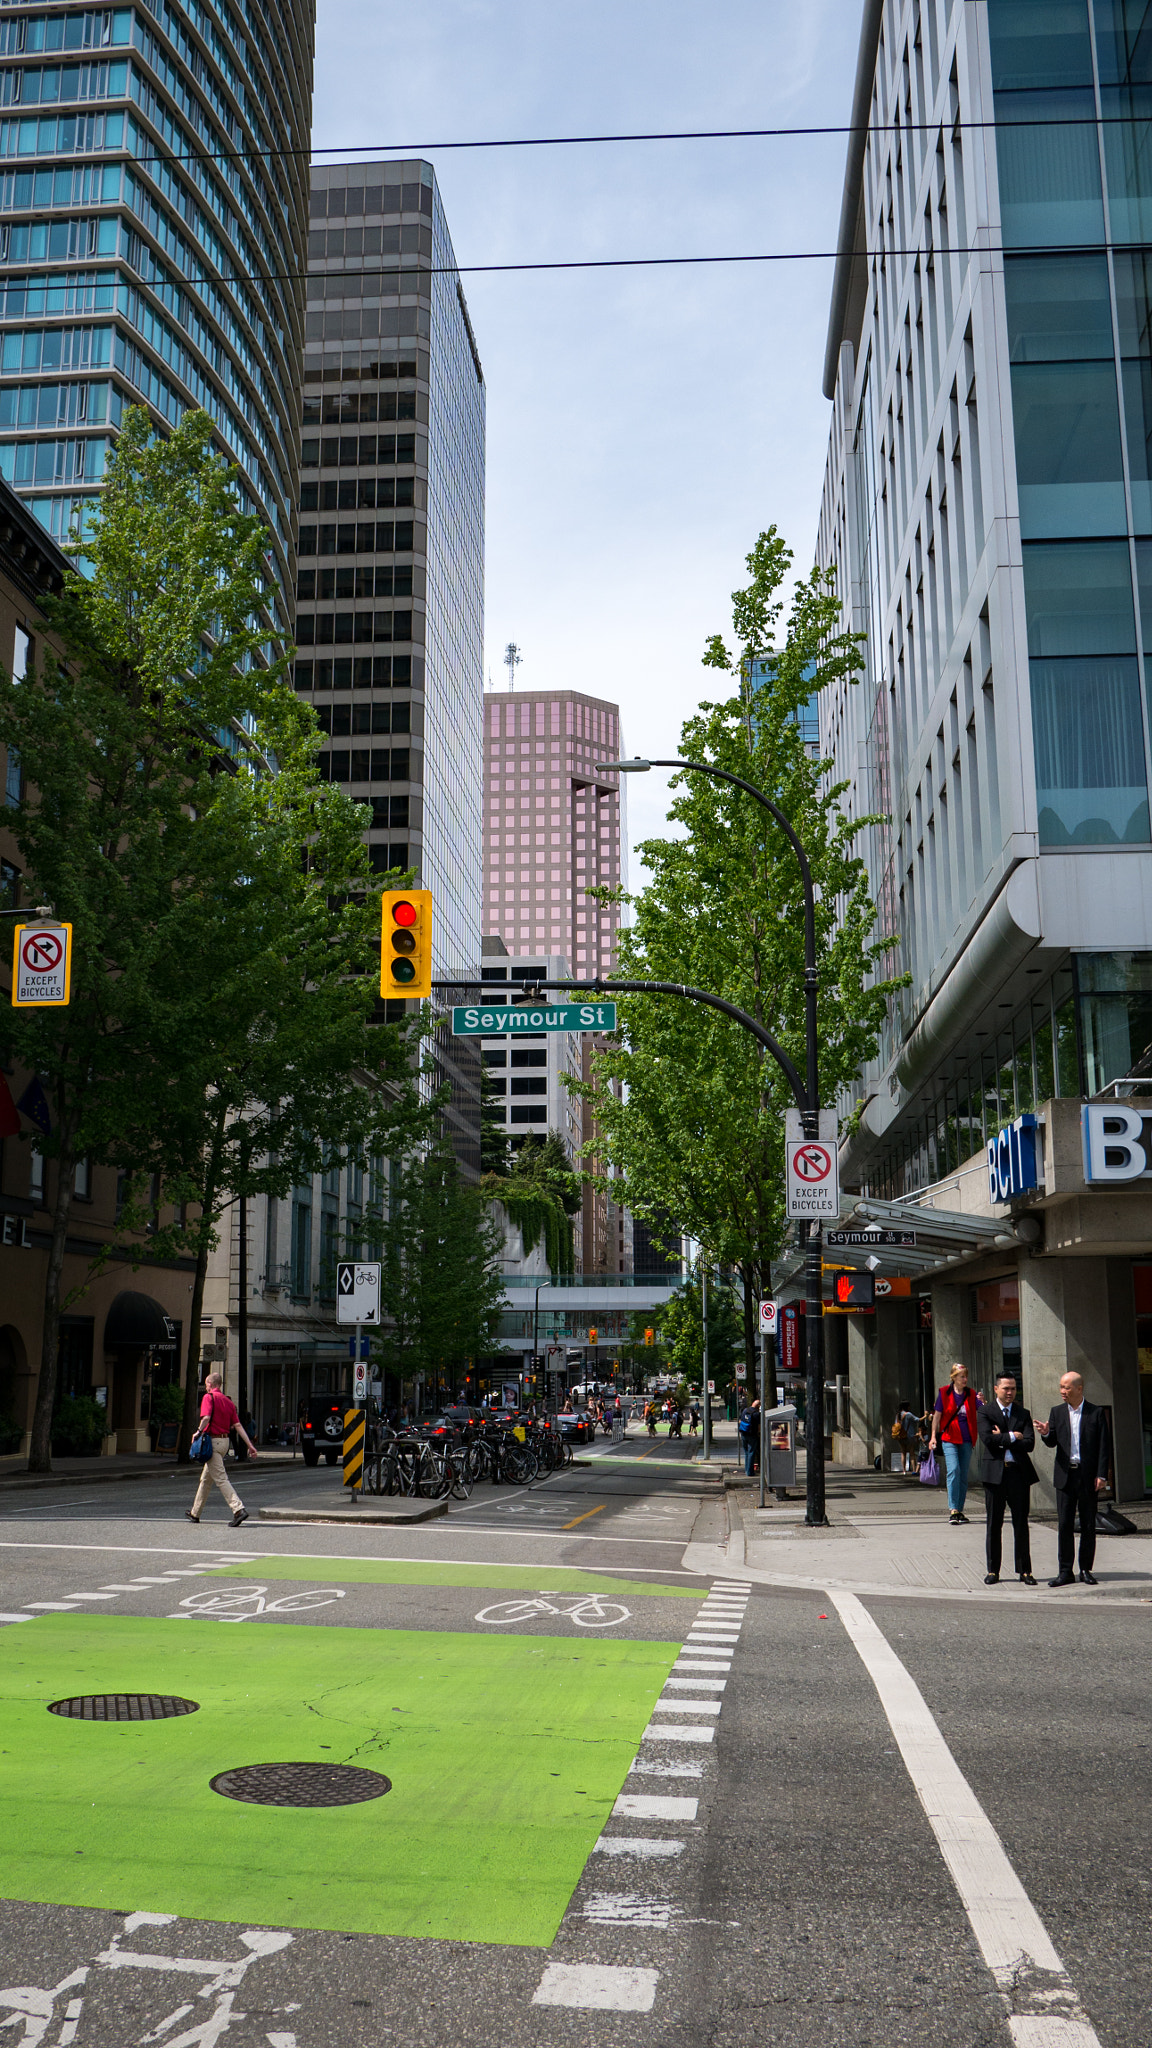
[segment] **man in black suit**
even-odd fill
[[[1002,1373],[995,1383],[994,1399],[977,1410],[977,1431],[985,1452],[983,1477],[986,1505],[986,1586],[999,1582],[1001,1564],[1003,1523],[1006,1506],[1010,1512],[1013,1530],[1015,1571],[1025,1585],[1037,1584],[1032,1574],[1028,1520],[1030,1489],[1038,1480],[1029,1454],[1035,1445],[1033,1421],[1016,1401],[1016,1382],[1012,1374]]]
[[[1079,1581],[1092,1586],[1097,1583],[1091,1569],[1095,1555],[1097,1497],[1107,1488],[1111,1451],[1107,1412],[1100,1406],[1085,1402],[1082,1376],[1071,1371],[1060,1378],[1061,1404],[1052,1408],[1048,1421],[1036,1420],[1036,1428],[1055,1453],[1053,1481],[1056,1491],[1058,1526],[1058,1575],[1047,1583],[1053,1588],[1074,1583],[1074,1528],[1077,1511],[1080,1517]]]

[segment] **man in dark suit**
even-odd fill
[[[1091,1570],[1095,1555],[1097,1497],[1107,1488],[1111,1451],[1107,1413],[1102,1407],[1085,1402],[1082,1376],[1071,1371],[1062,1376],[1060,1383],[1062,1403],[1052,1408],[1048,1421],[1036,1420],[1036,1429],[1055,1453],[1053,1481],[1056,1491],[1058,1526],[1058,1575],[1047,1583],[1053,1588],[1074,1583],[1074,1528],[1077,1511],[1080,1517],[1079,1581],[1092,1586],[1097,1582]]]
[[[1037,1584],[1032,1574],[1028,1520],[1030,1489],[1038,1480],[1029,1454],[1035,1442],[1033,1422],[1016,1399],[1016,1380],[1011,1374],[1003,1373],[995,1382],[994,1399],[977,1410],[977,1431],[985,1452],[983,1477],[986,1505],[986,1586],[999,1583],[1005,1508],[1010,1511],[1013,1531],[1015,1571],[1025,1585]]]

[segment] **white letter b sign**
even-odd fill
[[[1148,1170],[1147,1149],[1142,1141],[1143,1119],[1140,1112],[1117,1103],[1089,1103],[1082,1106],[1082,1130],[1085,1180],[1089,1183],[1122,1183],[1143,1176]]]

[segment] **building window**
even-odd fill
[[[74,1192],[77,1199],[86,1201],[91,1199],[91,1161],[87,1158],[77,1160],[74,1177]]]
[[[1136,654],[1136,633],[1127,543],[1087,542],[1058,545],[1031,544],[1023,548],[1040,839],[1043,845],[1145,843],[1152,836],[1144,764],[1144,732]]]
[[[23,780],[21,763],[19,753],[10,744],[7,749],[6,779],[5,786],[5,803],[7,807],[20,807],[23,791]]]
[[[306,1301],[311,1297],[312,1219],[310,1191],[298,1190],[293,1197],[291,1247],[291,1291],[294,1297]]]
[[[0,907],[13,911],[19,907],[21,870],[8,860],[0,860]]]
[[[45,1177],[45,1161],[34,1143],[30,1152],[29,1192],[32,1198],[42,1203],[44,1193]]]

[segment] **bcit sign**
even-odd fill
[[[986,1150],[989,1185],[989,1199],[992,1204],[1002,1204],[1038,1186],[1038,1174],[1036,1156],[1036,1119],[1030,1112],[1018,1117],[987,1141]]]
[[[1117,1102],[1095,1102],[1082,1105],[1081,1120],[1085,1182],[1094,1185],[1116,1185],[1152,1175],[1152,1130],[1148,1127],[1152,1113]]]

